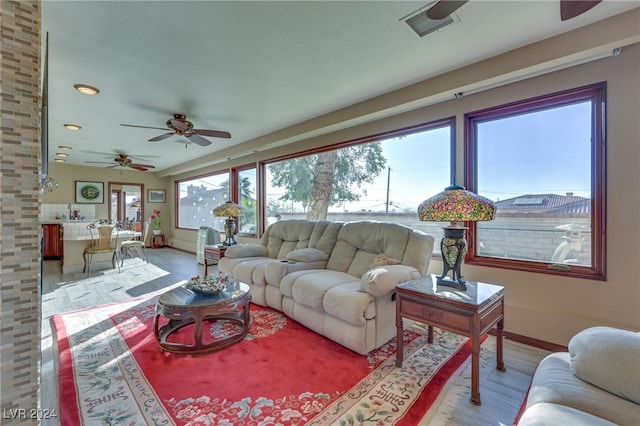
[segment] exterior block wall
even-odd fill
[[[0,214],[0,406],[2,413],[1,424],[36,424],[35,414],[38,407],[38,369],[40,358],[40,266],[39,251],[40,231],[38,218],[40,198],[39,185],[40,151],[39,146],[40,128],[40,31],[41,13],[39,1],[3,1],[0,4]]]

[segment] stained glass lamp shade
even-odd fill
[[[227,217],[225,224],[225,234],[226,238],[222,245],[229,246],[237,244],[234,238],[236,227],[235,218],[245,215],[243,209],[235,203],[231,201],[228,201],[223,204],[215,208],[212,212],[213,216],[218,217]]]
[[[466,227],[464,222],[493,220],[495,213],[495,206],[491,200],[466,190],[463,186],[453,185],[448,187],[442,192],[422,202],[417,209],[420,221],[433,221],[442,222],[447,221],[451,224],[444,228],[444,236],[441,242],[441,250],[443,261],[443,274],[437,278],[437,284],[448,286],[464,291],[466,287],[464,278],[461,274],[461,265],[467,252],[467,244],[465,236]],[[446,276],[452,271],[452,278]]]

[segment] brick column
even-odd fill
[[[11,1],[1,0],[0,6],[0,295],[0,424],[37,424],[29,415],[38,405],[38,367],[40,360],[40,261],[39,245],[40,231],[38,216],[40,200],[39,185],[39,150],[40,48],[40,33],[41,13],[39,1]]]

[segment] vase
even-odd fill
[[[160,235],[162,234],[162,230],[160,229],[154,229],[153,232],[154,235]]]

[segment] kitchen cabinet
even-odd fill
[[[58,259],[62,260],[63,254],[63,227],[59,224],[43,224],[42,226],[43,242],[42,255],[44,259]]]

